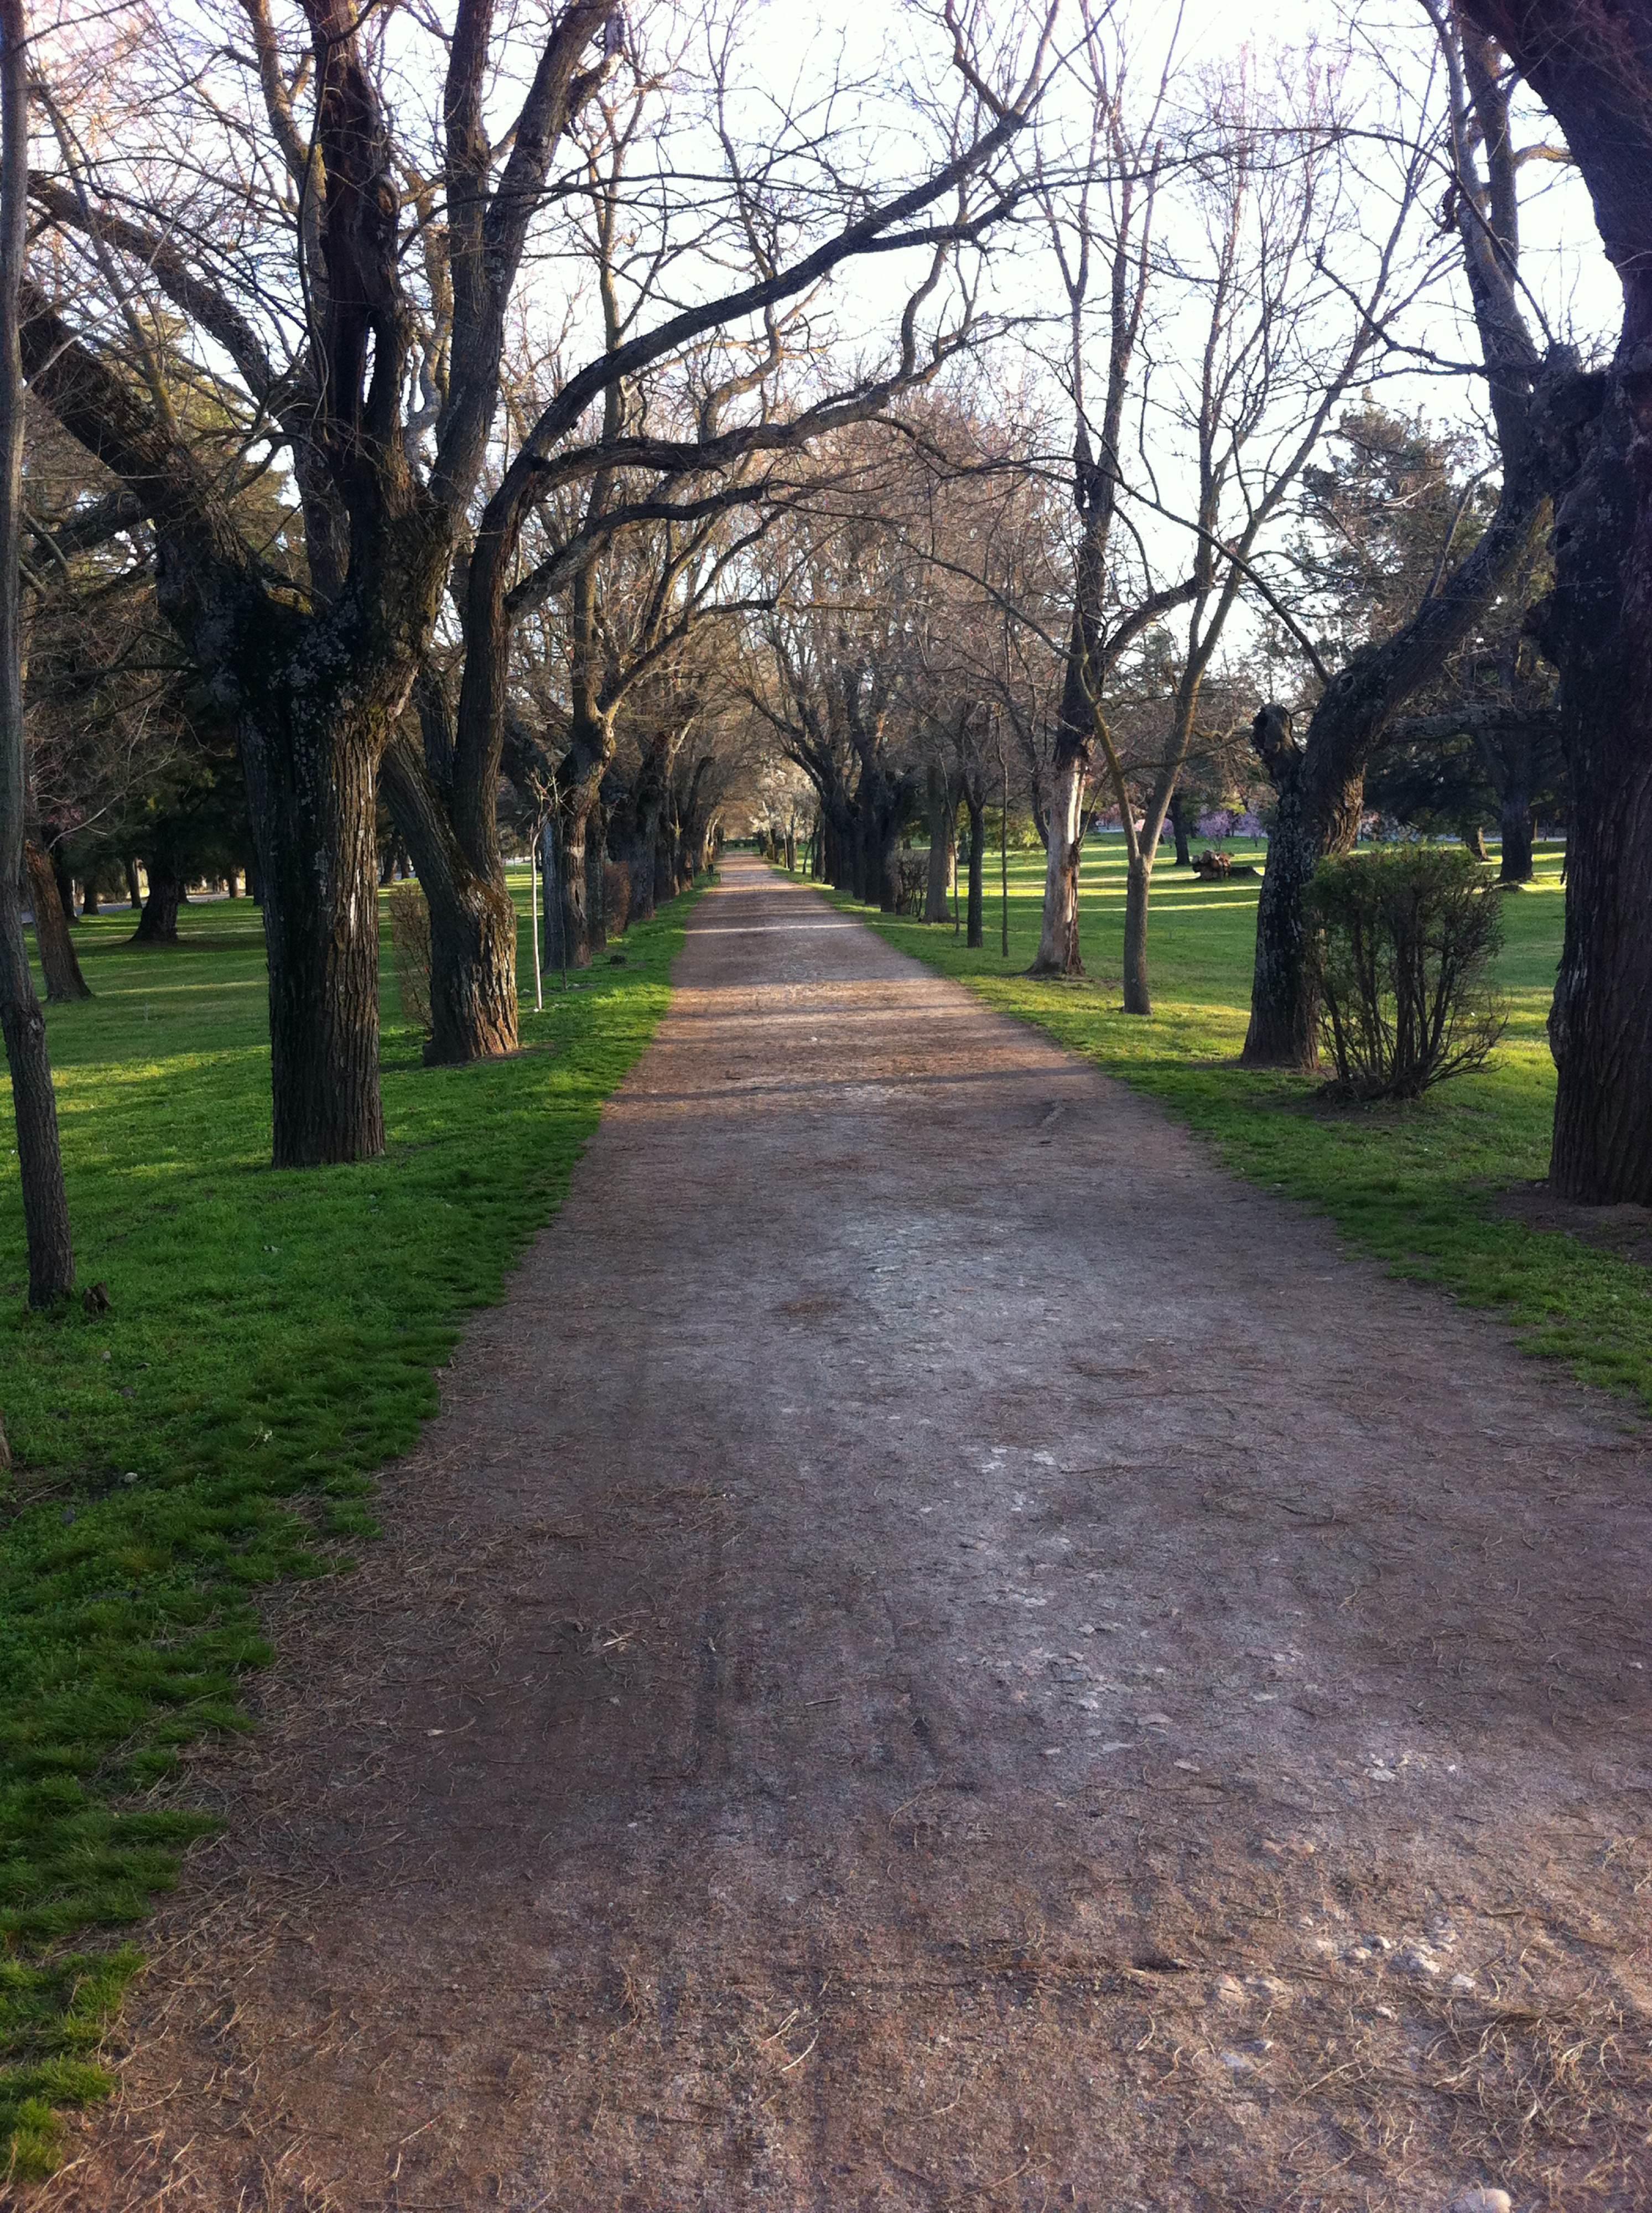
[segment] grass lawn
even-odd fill
[[[1060,1041],[1167,1104],[1216,1144],[1232,1168],[1327,1213],[1350,1241],[1405,1274],[1436,1283],[1466,1302],[1501,1309],[1530,1350],[1566,1358],[1586,1380],[1652,1400],[1652,1279],[1641,1265],[1498,1216],[1496,1194],[1545,1174],[1556,1078],[1544,1030],[1561,947],[1564,903],[1558,850],[1540,850],[1537,883],[1506,897],[1500,979],[1511,1016],[1505,1039],[1487,1071],[1447,1083],[1413,1106],[1332,1110],[1316,1102],[1311,1079],[1240,1070],[1234,1064],[1247,1021],[1258,882],[1206,883],[1161,863],[1155,874],[1149,947],[1155,1014],[1150,1020],[1125,1016],[1119,1005],[1125,857],[1120,839],[1092,838],[1084,856],[1081,939],[1088,980],[1034,981],[1022,974],[1037,949],[1044,863],[1041,851],[1010,855],[1009,960],[1000,954],[999,857],[990,857],[985,949],[971,953],[948,928],[886,917],[840,899],[902,949],[966,983],[994,1007],[1042,1027]],[[1235,843],[1234,858],[1263,857]]]
[[[0,1205],[0,1405],[17,1466],[0,1484],[0,2176],[45,2172],[53,2161],[53,2107],[107,2088],[94,2056],[105,2022],[139,1955],[112,1931],[138,1920],[203,1823],[165,1783],[180,1746],[205,1728],[243,1727],[236,1679],[265,1656],[253,1594],[279,1576],[326,1571],[352,1537],[370,1532],[371,1470],[412,1444],[466,1309],[497,1300],[513,1257],[554,1210],[606,1098],[645,1045],[665,1005],[686,899],[623,941],[625,957],[532,1012],[532,947],[523,919],[521,972],[528,978],[521,1057],[472,1070],[427,1070],[398,1003],[386,932],[383,1085],[388,1152],[371,1166],[271,1173],[265,965],[259,915],[247,900],[186,907],[176,949],[132,949],[126,911],[85,922],[76,933],[92,1001],[51,1011],[50,1029],[80,1285],[107,1282],[111,1310],[40,1318],[25,1310],[21,1210],[15,1180]],[[11,1155],[9,1085],[0,1084],[0,1161]]]

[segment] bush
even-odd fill
[[[1320,997],[1323,1038],[1337,1073],[1326,1094],[1369,1100],[1414,1098],[1446,1078],[1482,1067],[1503,1033],[1505,1019],[1492,988],[1490,969],[1502,942],[1500,899],[1472,857],[1462,850],[1414,846],[1326,861],[1317,872],[1308,893],[1312,966]]]
[[[631,890],[629,870],[625,865],[607,860],[603,868],[603,893],[606,929],[610,935],[624,936],[631,921]]]
[[[417,882],[399,885],[387,893],[392,944],[404,1015],[429,1035],[432,1030],[430,999],[431,949],[430,911],[424,895]]]

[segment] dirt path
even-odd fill
[[[1507,2186],[1516,2207],[1652,2204],[1652,1783],[1648,1724],[1649,1450],[1624,1410],[1514,1353],[1496,1326],[1341,1257],[1327,1229],[1224,1174],[1162,1115],[750,863],[697,908],[669,1018],[601,1125],[561,1214],[454,1362],[442,1416],[384,1487],[386,1538],[348,1583],[284,1599],[259,1735],[198,1765],[234,1820],[169,1908],[118,2108],[86,2128],[81,2161],[34,2202],[53,2208],[296,2209],[794,2210],[1438,2208],[1472,2182]]]

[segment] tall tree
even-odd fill
[[[28,1298],[34,1307],[48,1307],[72,1290],[75,1267],[45,1021],[30,975],[21,908],[27,777],[24,725],[20,575],[25,393],[20,335],[20,296],[26,247],[28,168],[28,31],[23,0],[0,0],[0,1012],[12,1083],[28,1258]]]
[[[1278,795],[1259,907],[1250,1021],[1242,1056],[1247,1065],[1314,1066],[1318,1054],[1317,1011],[1307,961],[1305,893],[1314,870],[1326,855],[1350,849],[1357,835],[1366,766],[1402,708],[1430,684],[1529,557],[1544,523],[1553,472],[1549,402],[1570,376],[1576,359],[1564,346],[1541,352],[1527,326],[1519,269],[1518,155],[1511,127],[1509,78],[1488,37],[1448,15],[1444,0],[1426,0],[1445,60],[1449,105],[1445,130],[1452,215],[1489,398],[1501,472],[1497,499],[1478,536],[1460,559],[1431,576],[1420,600],[1394,631],[1357,649],[1325,682],[1302,741],[1295,737],[1289,716],[1274,710],[1258,718],[1258,750]]]
[[[283,58],[265,0],[244,0],[264,108],[235,119],[291,187],[283,213],[290,253],[277,306],[296,314],[299,339],[283,357],[264,300],[271,253],[219,254],[211,223],[174,227],[160,208],[132,210],[119,180],[74,161],[66,177],[36,180],[36,204],[65,236],[83,245],[131,332],[139,326],[132,296],[152,290],[201,351],[229,363],[247,426],[289,456],[302,515],[303,576],[276,576],[241,525],[224,482],[181,425],[154,357],[140,358],[140,376],[67,295],[25,280],[22,354],[34,393],[131,492],[155,527],[161,606],[237,725],[262,881],[270,985],[274,1159],[278,1167],[362,1159],[383,1149],[378,1061],[375,789],[380,761],[430,643],[449,566],[488,447],[508,307],[555,149],[618,43],[609,0],[570,0],[549,20],[501,159],[487,127],[494,33],[492,0],[459,0],[447,52],[438,136],[446,218],[437,281],[421,296],[410,276],[404,182],[419,167],[397,143],[373,39],[381,27],[344,0],[304,0],[308,57],[295,75]],[[232,235],[261,216],[251,183],[239,186],[224,218]],[[303,83],[311,88],[308,129],[297,107]]]
[[[1570,379],[1557,401],[1563,436],[1554,528],[1555,588],[1537,616],[1538,637],[1560,674],[1561,731],[1570,783],[1565,936],[1549,1033],[1558,1077],[1550,1180],[1560,1195],[1582,1203],[1652,1202],[1652,479],[1644,462],[1652,428],[1652,21],[1644,8],[1577,0],[1461,0],[1466,26],[1501,44],[1558,123],[1590,194],[1601,242],[1623,287],[1623,315],[1617,351],[1606,369]]]

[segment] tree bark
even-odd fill
[[[262,881],[264,927],[268,960],[273,1106],[272,1159],[277,1168],[349,1162],[381,1155],[385,1139],[379,1084],[378,913],[375,845],[376,766],[386,733],[363,727],[336,702],[309,714],[300,699],[290,699],[277,735],[250,721],[242,729],[242,753]],[[364,703],[360,712],[371,725],[389,719],[381,703]]]
[[[64,912],[51,861],[32,838],[23,847],[34,921],[36,945],[50,1002],[56,1003],[88,999],[92,995],[82,975]]]
[[[142,893],[137,862],[129,858],[123,864],[129,904],[135,916],[142,905]]]
[[[94,879],[88,875],[82,885],[82,916],[95,916],[101,912],[101,900]]]
[[[972,949],[984,947],[984,801],[966,796],[969,827],[969,847],[966,909],[966,945]]]
[[[1289,715],[1276,706],[1260,709],[1253,725],[1255,744],[1276,789],[1276,810],[1259,902],[1251,1019],[1241,1064],[1311,1069],[1318,1060],[1318,1018],[1306,965],[1306,891],[1322,856],[1317,830],[1305,820],[1302,789],[1303,753],[1295,739]]]
[[[431,918],[431,1033],[424,1057],[432,1064],[454,1064],[500,1056],[515,1050],[519,1039],[516,973],[516,911],[502,875],[497,881],[472,867],[406,732],[399,731],[384,755],[384,792],[399,836],[412,855]]]
[[[72,928],[78,919],[72,873],[60,843],[49,849],[51,867],[65,924]]]
[[[22,690],[22,640],[19,588],[25,401],[18,336],[18,290],[25,252],[27,178],[27,25],[22,0],[0,0],[0,1017],[11,1081],[28,1265],[28,1302],[38,1309],[50,1308],[73,1290],[72,1245],[45,1019],[34,988],[23,928],[21,899],[27,791]],[[57,899],[47,866],[44,888],[32,864],[29,876],[37,909],[44,889],[53,909]]]
[[[1533,808],[1523,788],[1513,785],[1500,796],[1499,817],[1502,846],[1499,881],[1505,884],[1522,884],[1531,881],[1534,874]],[[1483,851],[1478,857],[1489,860],[1490,856]]]
[[[1169,805],[1168,816],[1174,838],[1174,866],[1187,867],[1192,865],[1185,802],[1180,789],[1173,796]]]
[[[170,863],[152,859],[147,866],[148,891],[132,938],[132,943],[175,945],[179,942],[178,914],[186,893],[182,876]]]
[[[1125,1013],[1146,1016],[1152,1013],[1147,955],[1152,858],[1144,845],[1128,859],[1127,868],[1123,961],[1123,1003]]]
[[[924,918],[926,924],[949,920],[948,890],[955,833],[954,809],[949,781],[940,764],[932,759],[926,766],[926,799],[930,839]]]
[[[1039,948],[1028,972],[1034,976],[1081,976],[1085,973],[1079,945],[1079,884],[1082,854],[1082,802],[1087,763],[1083,752],[1070,747],[1057,765],[1047,815],[1046,868]]]

